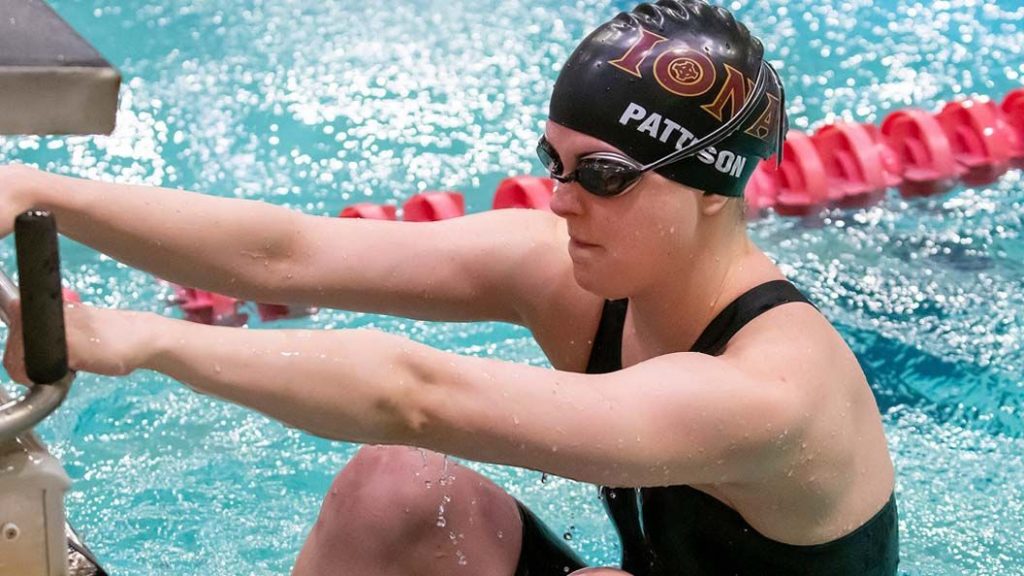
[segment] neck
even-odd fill
[[[746,233],[735,233],[716,242],[709,242],[670,275],[671,280],[630,296],[629,316],[625,326],[624,338],[632,338],[637,344],[642,359],[669,353],[689,350],[713,318],[732,301],[749,288],[752,281],[760,282],[769,272],[764,266],[774,267],[747,237]]]

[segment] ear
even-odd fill
[[[700,201],[701,211],[704,216],[712,216],[716,215],[729,205],[730,197],[717,194],[702,194]]]

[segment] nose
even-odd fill
[[[578,183],[572,182],[566,183],[556,182],[550,204],[551,211],[564,219],[571,215],[580,215],[582,212],[582,202],[579,194],[586,193],[580,189]]]

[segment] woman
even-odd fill
[[[666,0],[619,15],[583,40],[558,77],[538,154],[558,183],[551,211],[500,211],[420,225],[310,217],[260,203],[206,197],[185,192],[82,181],[9,166],[0,172],[5,221],[32,205],[53,210],[64,233],[129,264],[176,282],[258,301],[298,303],[438,320],[498,320],[528,326],[555,369],[459,356],[376,331],[253,331],[193,324],[146,314],[77,306],[68,309],[68,338],[72,367],[111,376],[147,368],[321,436],[367,444],[338,476],[294,568],[294,574],[654,575],[735,574],[893,575],[899,562],[893,474],[877,406],[855,358],[835,330],[746,236],[741,192],[759,160],[778,152],[786,127],[781,83],[762,58],[763,48],[728,12],[696,0]],[[589,569],[524,506],[474,471],[448,464],[438,453],[530,468],[598,485],[623,542],[622,569]],[[15,380],[25,382],[20,340],[13,329],[4,363]],[[445,529],[437,529],[438,490],[444,492]]]

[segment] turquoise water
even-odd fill
[[[118,128],[113,137],[0,139],[0,162],[18,161],[81,176],[184,187],[224,196],[259,198],[315,214],[333,214],[356,200],[395,201],[425,189],[460,189],[469,211],[487,210],[496,183],[506,175],[538,171],[531,154],[557,68],[584,33],[631,3],[584,0],[374,2],[55,0],[51,2],[125,74]],[[1021,172],[1012,172],[992,187],[957,190],[940,198],[905,203],[893,193],[879,206],[801,222],[772,217],[751,224],[751,234],[835,322],[863,363],[880,403],[898,475],[904,573],[915,575],[1024,575],[1024,386],[1024,239]],[[67,500],[71,519],[114,574],[279,574],[288,572],[331,479],[357,447],[311,438],[248,411],[203,397],[150,372],[117,380],[81,375],[67,403],[40,430],[75,482]],[[888,111],[912,105],[933,109],[958,94],[1001,95],[1021,84],[1024,11],[1017,0],[921,2],[871,0],[760,2],[728,4],[764,40],[789,89],[794,128],[809,130],[836,116],[878,122]],[[613,564],[619,551],[592,488],[532,472],[474,464],[530,505],[594,564]],[[454,351],[543,365],[546,359],[524,330],[500,324],[433,324],[339,311],[323,311],[315,316],[278,325],[324,328],[374,326]],[[71,242],[63,243],[65,278],[90,303],[176,314],[161,283]],[[0,263],[13,271],[13,243],[0,245]]]

